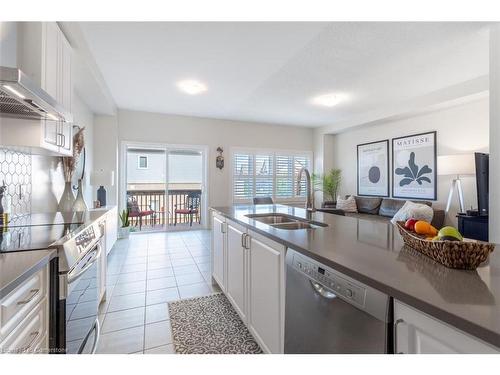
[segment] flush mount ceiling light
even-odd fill
[[[199,81],[189,79],[191,80],[186,80],[180,81],[177,83],[177,87],[182,91],[190,95],[196,95],[204,92],[208,90],[207,89],[206,85]]]
[[[333,107],[340,103],[344,98],[343,97],[343,96],[339,94],[329,93],[330,94],[325,94],[314,97],[311,101],[314,105],[329,107]]]

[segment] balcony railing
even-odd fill
[[[193,223],[199,223],[201,216],[201,189],[171,189],[167,195],[165,190],[127,190],[127,202],[136,201],[135,209],[131,210],[130,225],[141,230],[147,228],[148,230],[163,226],[174,225],[175,221],[174,213],[176,209],[188,209],[188,195],[193,194],[199,194],[200,198],[197,212],[193,214]],[[177,214],[177,224],[189,225],[190,221],[190,215],[186,214]],[[129,209],[131,208],[129,202]]]

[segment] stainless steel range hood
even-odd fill
[[[45,119],[54,121],[73,122],[72,114],[68,112],[58,102],[20,70],[16,68],[6,67],[0,66],[0,116],[32,120]]]

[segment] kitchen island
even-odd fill
[[[500,348],[500,260],[496,253],[491,254],[489,262],[474,271],[453,270],[445,267],[405,246],[396,228],[389,224],[363,219],[339,216],[318,212],[309,215],[304,209],[281,205],[214,207],[213,212],[227,220],[285,247],[292,249],[374,288],[407,305],[496,348]],[[279,229],[246,216],[250,214],[281,213],[326,224],[326,227],[316,226],[312,229],[299,229],[293,230]]]

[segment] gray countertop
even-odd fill
[[[9,253],[0,253],[0,299],[7,295],[19,285],[28,279],[32,275],[45,266],[55,257],[57,253],[56,250],[50,249],[46,250],[29,251]]]
[[[377,289],[395,298],[500,348],[500,261],[499,248],[491,255],[488,263],[473,271],[456,270],[448,268],[417,252],[410,248],[405,247],[398,231],[392,224],[318,212],[314,213],[312,219],[329,225],[325,228],[293,230],[277,229],[246,217],[247,214],[275,212],[306,218],[306,213],[304,209],[281,205],[214,207],[212,209],[246,227],[300,252]]]

